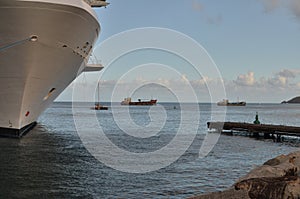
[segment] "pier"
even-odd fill
[[[229,134],[233,135],[233,132],[241,133],[245,133],[245,132],[249,133],[253,137],[261,137],[261,135],[266,139],[273,139],[277,141],[278,142],[282,141],[282,136],[289,136],[300,137],[300,127],[292,126],[264,124],[246,123],[234,122],[208,122],[207,125],[209,129],[215,129],[219,131],[226,133],[222,130],[228,130],[227,134]]]

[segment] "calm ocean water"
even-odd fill
[[[182,157],[168,167],[148,173],[142,174],[125,173],[108,167],[94,158],[84,147],[76,131],[73,118],[71,103],[56,103],[39,118],[39,125],[21,140],[0,138],[1,149],[0,154],[0,198],[133,198],[182,198],[207,192],[222,190],[233,184],[235,180],[244,175],[254,167],[275,156],[299,150],[300,144],[294,140],[288,143],[276,143],[271,140],[267,141],[257,140],[251,138],[235,136],[221,136],[213,150],[205,158],[199,158],[198,153],[206,131],[206,122],[210,120],[210,104],[200,104],[200,124],[197,135],[190,147]],[[126,135],[116,124],[113,118],[111,110],[105,111],[98,111],[96,115],[107,137],[114,143],[125,150],[136,152],[147,152],[156,150],[169,143],[174,137],[178,129],[181,118],[179,104],[161,104],[165,107],[167,120],[160,132],[156,136],[145,139],[139,139]],[[300,110],[300,105],[258,104],[250,104],[245,107],[228,107],[226,120],[246,122],[253,122],[256,112],[258,112],[262,123],[282,124],[299,126]],[[150,107],[132,107],[129,112],[136,124],[147,126],[151,120],[148,113]],[[94,115],[94,111],[83,107],[79,111],[79,117],[89,122]],[[196,104],[189,104],[186,108],[191,118],[183,122],[193,122]],[[118,114],[122,116],[124,108],[120,106],[116,108]],[[127,118],[123,118],[126,124]]]

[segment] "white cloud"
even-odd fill
[[[212,15],[205,12],[204,5],[197,0],[193,0],[192,3],[192,9],[195,11],[203,13],[203,16],[206,23],[213,25],[220,25],[222,23],[223,19],[222,15],[220,14],[212,16]]]
[[[225,80],[208,77],[204,77],[190,80],[189,75],[182,75],[175,78],[159,77],[151,80],[147,80],[140,77],[133,79],[127,79],[118,82],[119,89],[114,91],[114,89],[117,83],[117,80],[102,80],[100,83],[100,97],[101,101],[108,101],[112,100],[117,102],[122,100],[125,97],[131,96],[136,100],[138,97],[147,99],[153,97],[158,98],[160,102],[165,101],[176,101],[176,96],[179,95],[184,96],[185,101],[188,101],[193,98],[191,97],[192,93],[188,90],[190,83],[200,102],[209,102],[211,89],[220,89],[220,85],[225,84],[226,94],[230,100],[235,100],[238,96],[241,100],[245,100],[248,102],[281,102],[289,96],[299,95],[300,89],[300,70],[290,69],[284,69],[268,76],[257,78],[255,72],[250,72],[238,75],[235,80]],[[79,97],[78,101],[86,101],[95,98],[96,87],[97,83],[89,81],[88,82],[79,80],[79,85],[77,86]],[[63,95],[57,100],[66,100],[70,101],[72,98],[72,89],[75,86],[72,84]],[[220,95],[214,100],[220,100],[225,97]],[[217,92],[222,93],[223,92],[218,90]],[[134,89],[135,93],[131,93]]]
[[[298,0],[290,0],[290,6],[289,4],[290,9],[295,16],[300,19],[300,1]]]
[[[239,75],[235,81],[236,84],[242,86],[252,86],[256,83],[255,82],[254,72],[248,72],[247,74],[243,74]]]
[[[201,11],[205,8],[204,7],[199,1],[195,0],[193,0],[192,5],[193,10],[197,11]]]
[[[279,7],[280,3],[280,0],[260,0],[264,5],[265,11],[268,12],[272,11]]]
[[[294,78],[298,75],[296,74],[299,74],[299,71],[295,70],[294,70],[285,69],[277,73],[278,76],[289,78]]]
[[[283,88],[287,86],[288,86],[288,78],[281,76],[274,76],[276,77],[269,78],[268,81],[269,86],[274,87]]]
[[[280,102],[287,98],[287,96],[293,96],[299,95],[300,87],[300,70],[290,69],[284,69],[277,72],[272,75],[258,78],[255,78],[255,73],[249,72],[246,74],[242,74],[237,76],[236,80],[225,80],[226,94],[229,97],[227,98],[232,100],[238,97],[243,100],[255,102]]]
[[[191,81],[191,84],[194,86],[205,86],[210,82],[216,81],[213,79],[208,77],[204,77],[198,80],[195,80]]]
[[[236,85],[241,86],[245,86],[261,88],[265,87],[267,89],[266,90],[270,88],[283,88],[292,87],[296,84],[295,83],[291,81],[297,78],[296,77],[300,75],[300,70],[283,69],[272,76],[270,77],[263,77],[258,80],[255,79],[255,75],[254,72],[249,72],[246,74],[242,74],[238,76],[236,80],[233,81]]]
[[[291,13],[293,15],[297,18],[300,19],[300,1],[298,0],[258,0],[262,2],[264,6],[265,12],[270,12],[276,9],[281,7],[284,8],[288,9]]]
[[[292,82],[290,81],[296,78],[300,73],[300,71],[298,70],[284,69],[275,74],[275,76],[268,79],[268,82],[270,85],[271,86],[282,88],[294,87],[295,84]]]
[[[182,74],[181,78],[181,82],[185,84],[189,83],[189,81],[186,75],[184,74]]]

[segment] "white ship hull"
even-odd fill
[[[82,0],[30,0],[0,0],[0,108],[1,112],[0,117],[0,134],[4,135],[12,133],[12,136],[21,136],[30,125],[35,123],[38,117],[54,100],[76,77],[82,70],[86,59],[88,59],[92,46],[96,40],[100,31],[100,27],[95,14],[91,7]]]

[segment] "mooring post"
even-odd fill
[[[264,139],[271,139],[271,135],[268,133],[264,133]]]
[[[256,112],[255,121],[252,123],[256,124],[260,124],[260,122],[258,116],[258,112]]]
[[[256,112],[255,121],[252,123],[256,124],[260,124],[260,122],[258,118],[258,112]],[[253,137],[258,138],[259,138],[259,133],[258,132],[254,132],[253,135]]]
[[[259,133],[258,132],[254,132],[253,135],[254,138],[259,138]]]
[[[282,140],[281,139],[281,135],[280,134],[276,134],[276,142],[281,142]]]

